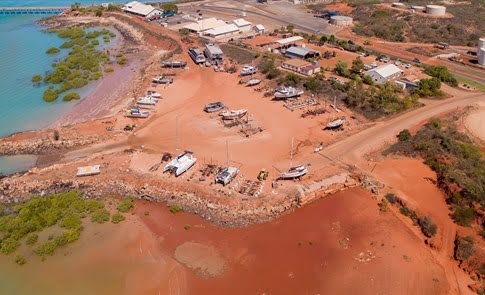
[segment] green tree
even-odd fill
[[[409,130],[407,129],[405,129],[401,131],[397,136],[398,140],[401,142],[405,141],[409,141],[412,137],[412,136]]]
[[[352,72],[356,73],[360,73],[360,71],[364,68],[364,64],[360,57],[358,57],[352,61],[352,66],[351,68]]]
[[[174,13],[178,13],[178,6],[173,2],[164,2],[166,3],[162,3],[161,7],[164,13],[168,13],[172,12]]]
[[[31,80],[33,84],[37,84],[41,82],[43,79],[41,75],[34,75]]]
[[[335,73],[343,77],[350,77],[350,71],[348,70],[348,66],[346,62],[341,60],[339,60],[336,64],[334,69]]]
[[[125,220],[125,218],[122,213],[116,212],[118,213],[113,214],[112,219],[111,218],[112,223],[117,224]]]
[[[52,56],[52,54],[56,54],[60,52],[60,50],[59,49],[55,47],[53,47],[49,48],[46,52],[47,54],[51,54]]]
[[[286,29],[289,33],[293,33],[295,26],[292,24],[288,24],[286,27]]]

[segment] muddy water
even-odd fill
[[[365,191],[352,189],[334,195],[291,213],[273,222],[241,229],[225,229],[217,227],[195,216],[184,213],[171,214],[164,205],[138,201],[133,217],[119,226],[110,224],[88,228],[78,243],[49,258],[43,264],[30,257],[27,265],[20,267],[11,262],[13,257],[0,259],[0,293],[17,294],[51,294],[225,294],[359,294],[443,294],[448,287],[442,271],[422,242],[390,213],[379,213],[376,203]]]

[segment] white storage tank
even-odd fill
[[[412,8],[410,9],[412,9],[416,12],[425,12],[426,10],[427,9],[423,6],[419,6],[415,5],[410,7]]]
[[[482,48],[479,48],[477,53],[478,57],[478,63],[481,65],[485,66],[485,47],[480,47]]]
[[[483,48],[485,47],[485,37],[481,38],[480,38],[478,42],[478,46],[477,47],[478,49]]]
[[[426,5],[426,13],[433,15],[442,16],[446,14],[446,7],[438,5]]]
[[[331,16],[330,21],[331,24],[339,26],[351,26],[353,22],[353,18],[348,16],[342,16],[336,15],[338,16]]]

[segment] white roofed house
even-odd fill
[[[403,74],[403,71],[393,64],[387,64],[375,68],[370,70],[365,73],[365,76],[370,76],[375,83],[378,84],[384,84],[389,81],[395,79]]]
[[[251,22],[246,21],[245,19],[240,18],[232,21],[233,25],[234,24],[238,27],[241,32],[246,32],[250,30],[251,30]]]
[[[133,14],[141,16],[149,19],[154,17],[157,16],[162,15],[163,11],[150,5],[145,4],[137,1],[133,1],[126,4],[121,8],[124,12]]]

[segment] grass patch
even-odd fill
[[[485,92],[485,84],[483,84],[474,80],[460,76],[455,76],[456,80],[461,84],[468,85],[478,90]]]
[[[251,64],[251,63],[256,57],[256,52],[255,52],[251,50],[232,45],[228,44],[221,44],[220,47],[223,51],[225,55],[229,58],[234,60],[241,64]]]

